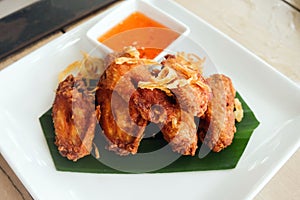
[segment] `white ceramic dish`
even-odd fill
[[[109,47],[98,41],[98,38],[125,19],[131,14],[135,12],[140,12],[152,19],[164,25],[174,31],[178,33],[182,36],[186,36],[190,32],[189,28],[177,19],[162,11],[157,7],[142,0],[128,0],[101,19],[92,27],[88,31],[86,35],[95,45],[97,45],[105,51],[103,52],[108,52],[113,51]],[[181,38],[179,37],[177,40]]]
[[[297,149],[300,143],[299,131],[300,127],[300,88],[249,51],[202,20],[171,1],[150,0],[149,3],[159,7],[164,11],[177,18],[191,28],[190,38],[204,47],[216,65],[219,71],[231,77],[237,89],[252,109],[261,123],[253,134],[243,155],[236,168],[231,170],[193,172],[185,173],[155,174],[126,175],[71,173],[56,171],[40,126],[38,119],[52,104],[54,97],[54,91],[57,85],[57,74],[70,63],[81,58],[80,51],[89,51],[94,47],[85,37],[85,32],[109,12],[102,14],[81,25],[27,56],[0,72],[0,138],[0,149],[1,153],[35,199],[147,199],[188,199],[192,200],[205,199],[252,199]]]

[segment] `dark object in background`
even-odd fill
[[[87,15],[116,1],[117,0],[41,0],[15,12],[1,19],[0,20],[0,60],[18,50],[38,40],[51,33],[61,29],[67,25]]]

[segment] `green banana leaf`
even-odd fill
[[[39,119],[54,163],[57,170],[61,171],[95,173],[141,173],[147,166],[147,161],[143,160],[143,157],[138,157],[133,155],[129,156],[119,156],[105,149],[106,142],[102,134],[96,133],[95,136],[94,142],[98,149],[101,157],[97,160],[94,152],[90,155],[80,159],[76,162],[71,161],[60,155],[54,143],[55,137],[54,127],[51,114],[53,109],[49,109],[46,113],[42,115]],[[180,172],[193,171],[216,170],[230,169],[235,168],[246,147],[249,140],[253,132],[259,123],[254,114],[238,93],[237,96],[241,102],[244,110],[244,118],[240,123],[236,123],[237,132],[235,134],[233,142],[230,146],[218,153],[210,152],[205,157],[201,158],[198,155],[199,147],[195,156],[181,156],[177,155],[178,159],[163,168],[152,171],[150,173],[157,173]],[[153,152],[154,151],[166,147],[163,155],[154,157],[155,162],[162,162],[168,155],[171,156],[176,157],[167,144],[160,133],[153,137],[143,139],[139,148],[139,153]],[[111,167],[107,166],[107,163],[112,163],[119,166],[119,168]],[[126,169],[130,168],[130,170],[119,170],[126,165]]]

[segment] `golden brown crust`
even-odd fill
[[[101,109],[100,125],[106,138],[109,143],[108,148],[109,150],[114,151],[120,155],[124,155],[133,154],[137,153],[138,147],[143,135],[147,122],[145,121],[138,125],[130,118],[129,111],[125,108],[129,105],[116,93],[114,93],[113,102],[112,101],[112,90],[100,89],[97,93],[97,100],[100,105]]]
[[[173,68],[177,73],[179,78],[187,80],[188,84],[174,88],[171,89],[173,94],[175,95],[183,110],[196,116],[201,117],[204,113],[206,111],[211,92],[207,84],[205,79],[201,76],[200,70],[194,66],[193,68],[189,68],[192,64],[187,61],[188,60],[183,59],[179,56],[168,55],[166,60],[164,60],[162,64],[167,67]]]
[[[198,70],[197,65],[193,65],[188,61],[176,56],[168,56],[162,63],[165,68],[170,68],[170,70],[161,70],[166,74],[166,78],[159,73],[154,76],[147,70],[147,67],[139,68],[145,64],[142,60],[133,58],[127,59],[130,55],[119,54],[107,59],[111,62],[99,81],[98,88],[96,93],[97,101],[100,106],[102,114],[99,121],[105,135],[109,142],[109,149],[115,151],[119,154],[126,155],[130,153],[135,154],[137,150],[147,123],[152,122],[158,124],[161,128],[164,137],[170,144],[175,152],[185,155],[194,155],[197,148],[197,143],[198,139],[196,126],[194,120],[194,116],[201,117],[199,132],[200,139],[214,151],[219,151],[231,144],[235,130],[235,124],[233,111],[235,91],[229,78],[223,75],[214,75],[206,80],[202,77],[200,70]],[[172,73],[169,77],[167,72]]]
[[[208,87],[199,87],[199,86],[194,84],[194,85],[189,84],[182,87],[177,87],[179,88],[172,89],[173,94],[176,96],[181,105],[182,109],[189,113],[190,113],[194,116],[196,116],[200,117],[204,114],[207,109],[208,102],[210,97],[210,91]]]
[[[198,128],[199,136],[200,140],[215,152],[218,152],[225,148],[231,144],[235,133],[236,132],[234,110],[234,106],[235,90],[232,84],[231,79],[224,75],[220,74],[214,74],[207,79],[207,81],[212,90],[213,95],[211,100],[209,101],[208,108],[204,116],[200,119],[199,130]]]
[[[97,119],[101,126],[103,134],[108,142],[108,150],[113,151],[120,155],[136,154],[148,122],[156,123],[160,128],[164,138],[171,146],[173,151],[183,155],[189,155],[194,156],[197,148],[198,138],[213,151],[218,152],[231,144],[236,130],[234,109],[235,90],[230,79],[224,75],[218,74],[212,75],[207,80],[203,78],[201,69],[204,59],[199,59],[195,62],[190,55],[187,60],[183,54],[167,55],[164,61],[160,64],[153,60],[139,58],[137,49],[129,48],[123,52],[110,54],[105,61],[107,68],[101,76],[96,89],[96,108],[94,96],[89,92],[83,80],[79,77],[68,76],[57,88],[55,100],[53,104],[53,120],[55,128],[56,138],[55,142],[61,155],[75,161],[91,153],[95,128]],[[197,130],[194,117],[200,117],[199,129]],[[236,106],[240,119],[240,109]]]
[[[118,58],[130,58],[130,55],[123,53],[124,54],[118,53],[120,54],[113,54],[108,56],[107,60],[109,60],[108,66],[104,73],[100,78],[100,80],[98,84],[98,88],[111,90],[117,92],[125,101],[129,101],[131,94],[135,91],[137,82],[141,80],[148,80],[152,77],[147,67],[143,62],[136,59],[137,63],[129,63],[123,62],[125,63],[118,64],[114,61]]]
[[[57,89],[52,112],[54,125],[55,129],[56,139],[55,143],[58,147],[58,149],[61,155],[71,160],[76,161],[80,158],[90,154],[92,147],[92,142],[94,137],[94,133],[96,122],[96,117],[94,105],[94,97],[88,92],[84,83],[81,78],[75,78],[70,74],[65,80],[60,83]]]
[[[169,142],[172,147],[172,150],[183,155],[189,155],[194,156],[197,148],[197,143],[198,141],[196,125],[195,124],[193,115],[182,110],[181,111],[181,117],[180,119],[176,118],[171,118],[173,119],[168,123],[163,126],[161,130],[163,134],[165,139]],[[178,123],[174,123],[174,119],[177,121],[178,119]]]
[[[194,121],[194,116],[180,109],[179,104],[173,96],[169,96],[164,92],[158,89],[142,89],[138,88],[136,92],[134,92],[131,98],[130,104],[129,104],[131,108],[136,108],[131,110],[131,116],[138,119],[142,118],[146,120],[151,122],[156,123],[161,127],[161,130],[166,141],[168,141],[172,147],[173,151],[179,153],[183,155],[194,155],[197,148],[197,136],[196,127]]]
[[[106,137],[109,143],[108,149],[122,155],[134,154],[137,153],[138,147],[143,135],[147,122],[143,120],[136,124],[130,116],[128,107],[130,96],[136,89],[136,83],[140,80],[148,80],[151,75],[145,66],[143,62],[138,60],[134,63],[116,63],[116,58],[123,57],[131,57],[127,54],[119,54],[117,55],[109,56],[110,64],[101,77],[98,85],[98,89],[96,92],[96,96],[97,102],[101,109],[101,116],[99,121],[103,131],[103,133]]]
[[[129,104],[130,109],[135,107],[136,113],[133,112],[129,113],[137,118],[136,114],[140,114],[143,119],[155,123],[164,123],[170,121],[173,117],[180,118],[180,109],[179,105],[176,101],[176,99],[171,96],[167,96],[166,93],[158,89],[154,89],[152,90],[148,89],[144,89],[138,88],[132,95]]]

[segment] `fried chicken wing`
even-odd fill
[[[210,98],[211,94],[210,88],[201,74],[200,65],[196,65],[192,62],[179,55],[167,55],[162,63],[163,67],[161,71],[156,76],[151,78],[149,82],[143,81],[139,82],[138,87],[144,90],[138,90],[136,95],[133,98],[135,105],[143,118],[152,122],[160,124],[165,139],[171,144],[173,151],[177,152],[184,155],[194,155],[197,148],[197,131],[193,116],[202,116],[207,109],[208,102]],[[166,112],[157,111],[157,105],[162,106]],[[163,121],[158,121],[155,119],[163,119]],[[159,115],[155,115],[156,111]],[[153,111],[153,106],[156,110]]]
[[[71,160],[76,161],[80,158],[90,154],[97,120],[102,128],[102,133],[108,143],[107,149],[121,155],[136,154],[147,125],[151,122],[157,124],[161,131],[165,140],[169,143],[173,151],[183,155],[189,155],[194,156],[197,148],[198,138],[213,151],[218,152],[230,145],[236,132],[235,119],[242,120],[243,114],[242,105],[235,97],[235,90],[230,79],[226,75],[216,74],[206,79],[202,76],[202,65],[205,59],[201,59],[192,54],[177,53],[176,55],[166,55],[163,61],[159,63],[151,59],[140,58],[139,53],[134,47],[128,47],[122,52],[116,52],[108,55],[104,60],[85,57],[85,61],[80,68],[79,77],[74,77],[70,75],[63,81],[59,85],[56,92],[52,113],[56,136],[55,142],[61,155]],[[95,95],[90,92],[85,84],[86,80],[94,79],[100,76],[96,89]],[[197,129],[194,117],[201,118]],[[63,74],[73,67],[73,63]]]
[[[204,116],[201,118],[198,131],[200,140],[211,149],[215,152],[218,152],[225,148],[231,144],[236,131],[235,122],[234,108],[235,90],[232,84],[231,79],[224,75],[220,74],[214,74],[207,79],[208,84],[212,90],[213,97],[209,102],[207,111],[206,111]]]
[[[129,102],[131,94],[135,91],[137,83],[142,80],[148,80],[151,78],[151,74],[148,69],[150,64],[160,64],[156,62],[148,59],[140,59],[135,57],[134,53],[131,54],[127,53],[130,49],[128,50],[124,50],[124,52],[118,53],[109,54],[106,59],[106,65],[108,66],[104,73],[100,78],[98,85],[99,88],[102,88],[117,92],[125,101]]]
[[[182,79],[186,80],[186,84],[179,84],[175,85],[173,83],[172,87],[169,86],[175,96],[178,100],[182,108],[187,112],[199,117],[203,115],[207,108],[208,103],[211,93],[210,89],[206,82],[206,80],[202,77],[201,72],[198,65],[194,65],[185,58],[184,58],[179,55],[173,56],[175,55],[167,55],[162,63],[165,67],[169,67],[176,71],[178,78],[176,79]]]
[[[135,108],[131,114],[134,118],[142,118],[146,120],[151,122],[156,123],[160,126],[161,130],[166,141],[168,141],[172,147],[173,151],[185,155],[194,155],[197,148],[197,132],[195,124],[193,115],[181,110],[179,105],[174,96],[169,96],[163,91],[159,89],[155,89],[151,90],[138,88],[131,97],[130,106],[131,108]]]
[[[72,76],[74,75],[69,75],[65,80],[60,83],[57,89],[52,111],[53,119],[55,130],[56,137],[55,138],[55,142],[61,155],[68,158],[70,160],[77,161],[78,159],[90,154],[92,147],[92,143],[94,136],[94,132],[96,124],[96,114],[94,104],[94,97],[88,91],[84,83],[81,78],[76,78]]]
[[[105,135],[109,143],[108,149],[122,155],[134,154],[137,153],[138,147],[143,135],[143,133],[148,122],[140,117],[139,121],[131,118],[129,112],[129,101],[132,94],[136,89],[137,82],[141,80],[147,80],[152,76],[146,67],[150,64],[158,64],[151,60],[143,59],[139,59],[132,56],[132,54],[126,53],[122,54],[108,56],[109,65],[100,79],[96,93],[97,102],[100,106],[102,114],[99,121]]]
[[[194,156],[197,148],[198,137],[197,136],[197,129],[195,124],[194,117],[193,115],[183,110],[182,110],[180,119],[175,119],[175,121],[173,117],[172,121],[164,125],[161,130],[163,134],[165,139],[169,142],[172,147],[173,151],[179,153],[183,155],[189,155]],[[179,122],[175,123],[173,122],[176,121],[179,120]]]
[[[102,89],[98,91],[97,96],[98,103],[101,105],[101,116],[99,121],[104,134],[108,142],[108,149],[115,152],[120,155],[124,155],[133,154],[137,153],[138,147],[143,135],[147,123],[144,119],[137,125],[131,118],[127,109],[128,105],[117,93],[114,93],[110,90],[102,90]],[[113,95],[113,100],[111,99]]]
[[[129,108],[135,108],[134,111],[130,113],[133,118],[142,118],[147,121],[159,124],[162,123],[167,124],[165,123],[171,122],[173,118],[180,119],[180,109],[179,105],[176,101],[176,99],[171,96],[166,95],[166,93],[158,89],[154,89],[152,90],[148,89],[144,89],[138,88],[132,95],[129,104]],[[140,117],[136,117],[136,114],[140,115]]]

